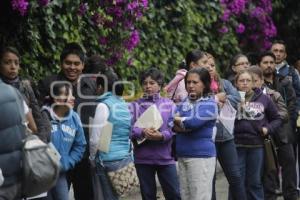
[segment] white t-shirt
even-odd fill
[[[94,158],[97,152],[98,141],[99,141],[101,133],[101,130],[103,126],[108,119],[109,115],[109,109],[106,104],[102,103],[99,103],[97,106],[94,118],[92,124],[90,136],[90,157],[93,158]]]
[[[25,101],[23,101],[24,111],[25,115],[29,113],[29,108]]]

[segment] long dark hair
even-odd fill
[[[204,85],[203,96],[208,96],[211,92],[210,88],[211,82],[211,78],[208,70],[204,68],[200,67],[202,68],[194,68],[187,72],[186,76],[185,77],[185,86],[187,86],[187,79],[190,74],[197,74],[199,76],[199,80],[201,80]]]
[[[98,74],[98,73],[102,74],[106,71],[108,67],[107,67],[103,58],[99,55],[95,54],[95,55],[90,56],[86,61],[85,67],[83,71],[85,73],[94,74]]]
[[[196,50],[193,50],[187,53],[186,57],[185,58],[186,65],[189,70],[189,68],[191,63],[193,62],[197,62],[197,61],[205,56],[206,56],[205,52],[204,52],[199,49],[194,49]]]
[[[12,53],[15,54],[20,60],[20,55],[18,51],[15,47],[9,46],[8,47],[4,47],[0,49],[0,61],[2,61],[4,54],[8,53]]]
[[[107,68],[106,71],[105,71],[96,79],[96,83],[98,87],[100,86],[105,89],[107,89],[108,90],[103,92],[113,92],[114,94],[115,95],[120,96],[122,95],[124,90],[124,86],[123,83],[119,82],[117,82],[121,80],[119,76],[115,72],[112,68]]]
[[[47,96],[47,97],[44,102],[44,104],[50,106],[54,103],[54,99],[61,95],[61,90],[62,88],[66,88],[66,94],[64,95],[68,96],[70,93],[70,88],[72,91],[72,86],[67,82],[63,81],[65,82],[54,82],[53,85],[51,85],[49,93]]]

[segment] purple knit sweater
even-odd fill
[[[133,126],[136,121],[143,112],[152,105],[155,104],[160,112],[163,120],[163,124],[159,130],[163,135],[164,138],[163,141],[154,141],[146,140],[145,142],[134,148],[134,162],[138,164],[143,164],[166,165],[173,164],[175,163],[174,159],[171,155],[171,146],[173,133],[168,126],[168,118],[172,115],[172,111],[175,107],[174,103],[170,100],[166,98],[162,98],[159,94],[153,96],[149,96],[146,98],[141,98],[136,101],[131,103],[130,108],[132,116],[132,129],[131,138],[132,140],[143,138],[142,129],[137,127]]]

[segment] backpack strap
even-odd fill
[[[171,98],[172,102],[173,101],[178,87],[180,82],[182,79],[180,81],[179,80],[175,89]]]

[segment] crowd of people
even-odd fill
[[[52,143],[60,155],[60,173],[55,185],[43,194],[27,199],[39,199],[68,200],[71,184],[75,200],[118,200],[126,190],[125,186],[117,187],[117,182],[111,178],[117,174],[138,182],[142,200],[155,200],[157,196],[156,176],[160,183],[165,199],[172,200],[216,200],[216,163],[219,162],[229,183],[228,199],[239,200],[275,200],[281,192],[285,200],[298,200],[299,171],[297,162],[300,158],[297,132],[300,113],[300,61],[296,62],[294,67],[286,62],[287,55],[285,43],[281,41],[274,41],[270,50],[259,54],[256,59],[248,58],[246,54],[240,53],[232,57],[226,76],[222,77],[218,70],[218,59],[213,54],[197,49],[188,52],[172,80],[166,85],[164,75],[158,67],[146,69],[139,74],[139,83],[144,95],[132,102],[126,102],[122,97],[125,88],[122,77],[112,68],[105,66],[101,57],[95,54],[87,59],[81,46],[76,43],[68,43],[60,55],[60,72],[42,79],[36,84],[20,76],[20,55],[14,47],[3,47],[0,52],[0,108],[2,117],[0,121],[0,177],[2,184],[0,188],[0,199],[22,199],[22,142],[27,134],[36,134],[45,143]],[[264,145],[265,139],[271,139],[275,145],[277,162],[279,167],[271,170],[266,165],[267,156]],[[223,122],[221,114],[229,107],[234,114],[234,118]],[[141,118],[145,117],[147,112],[147,120],[141,123]],[[130,181],[124,179],[128,186]]]

